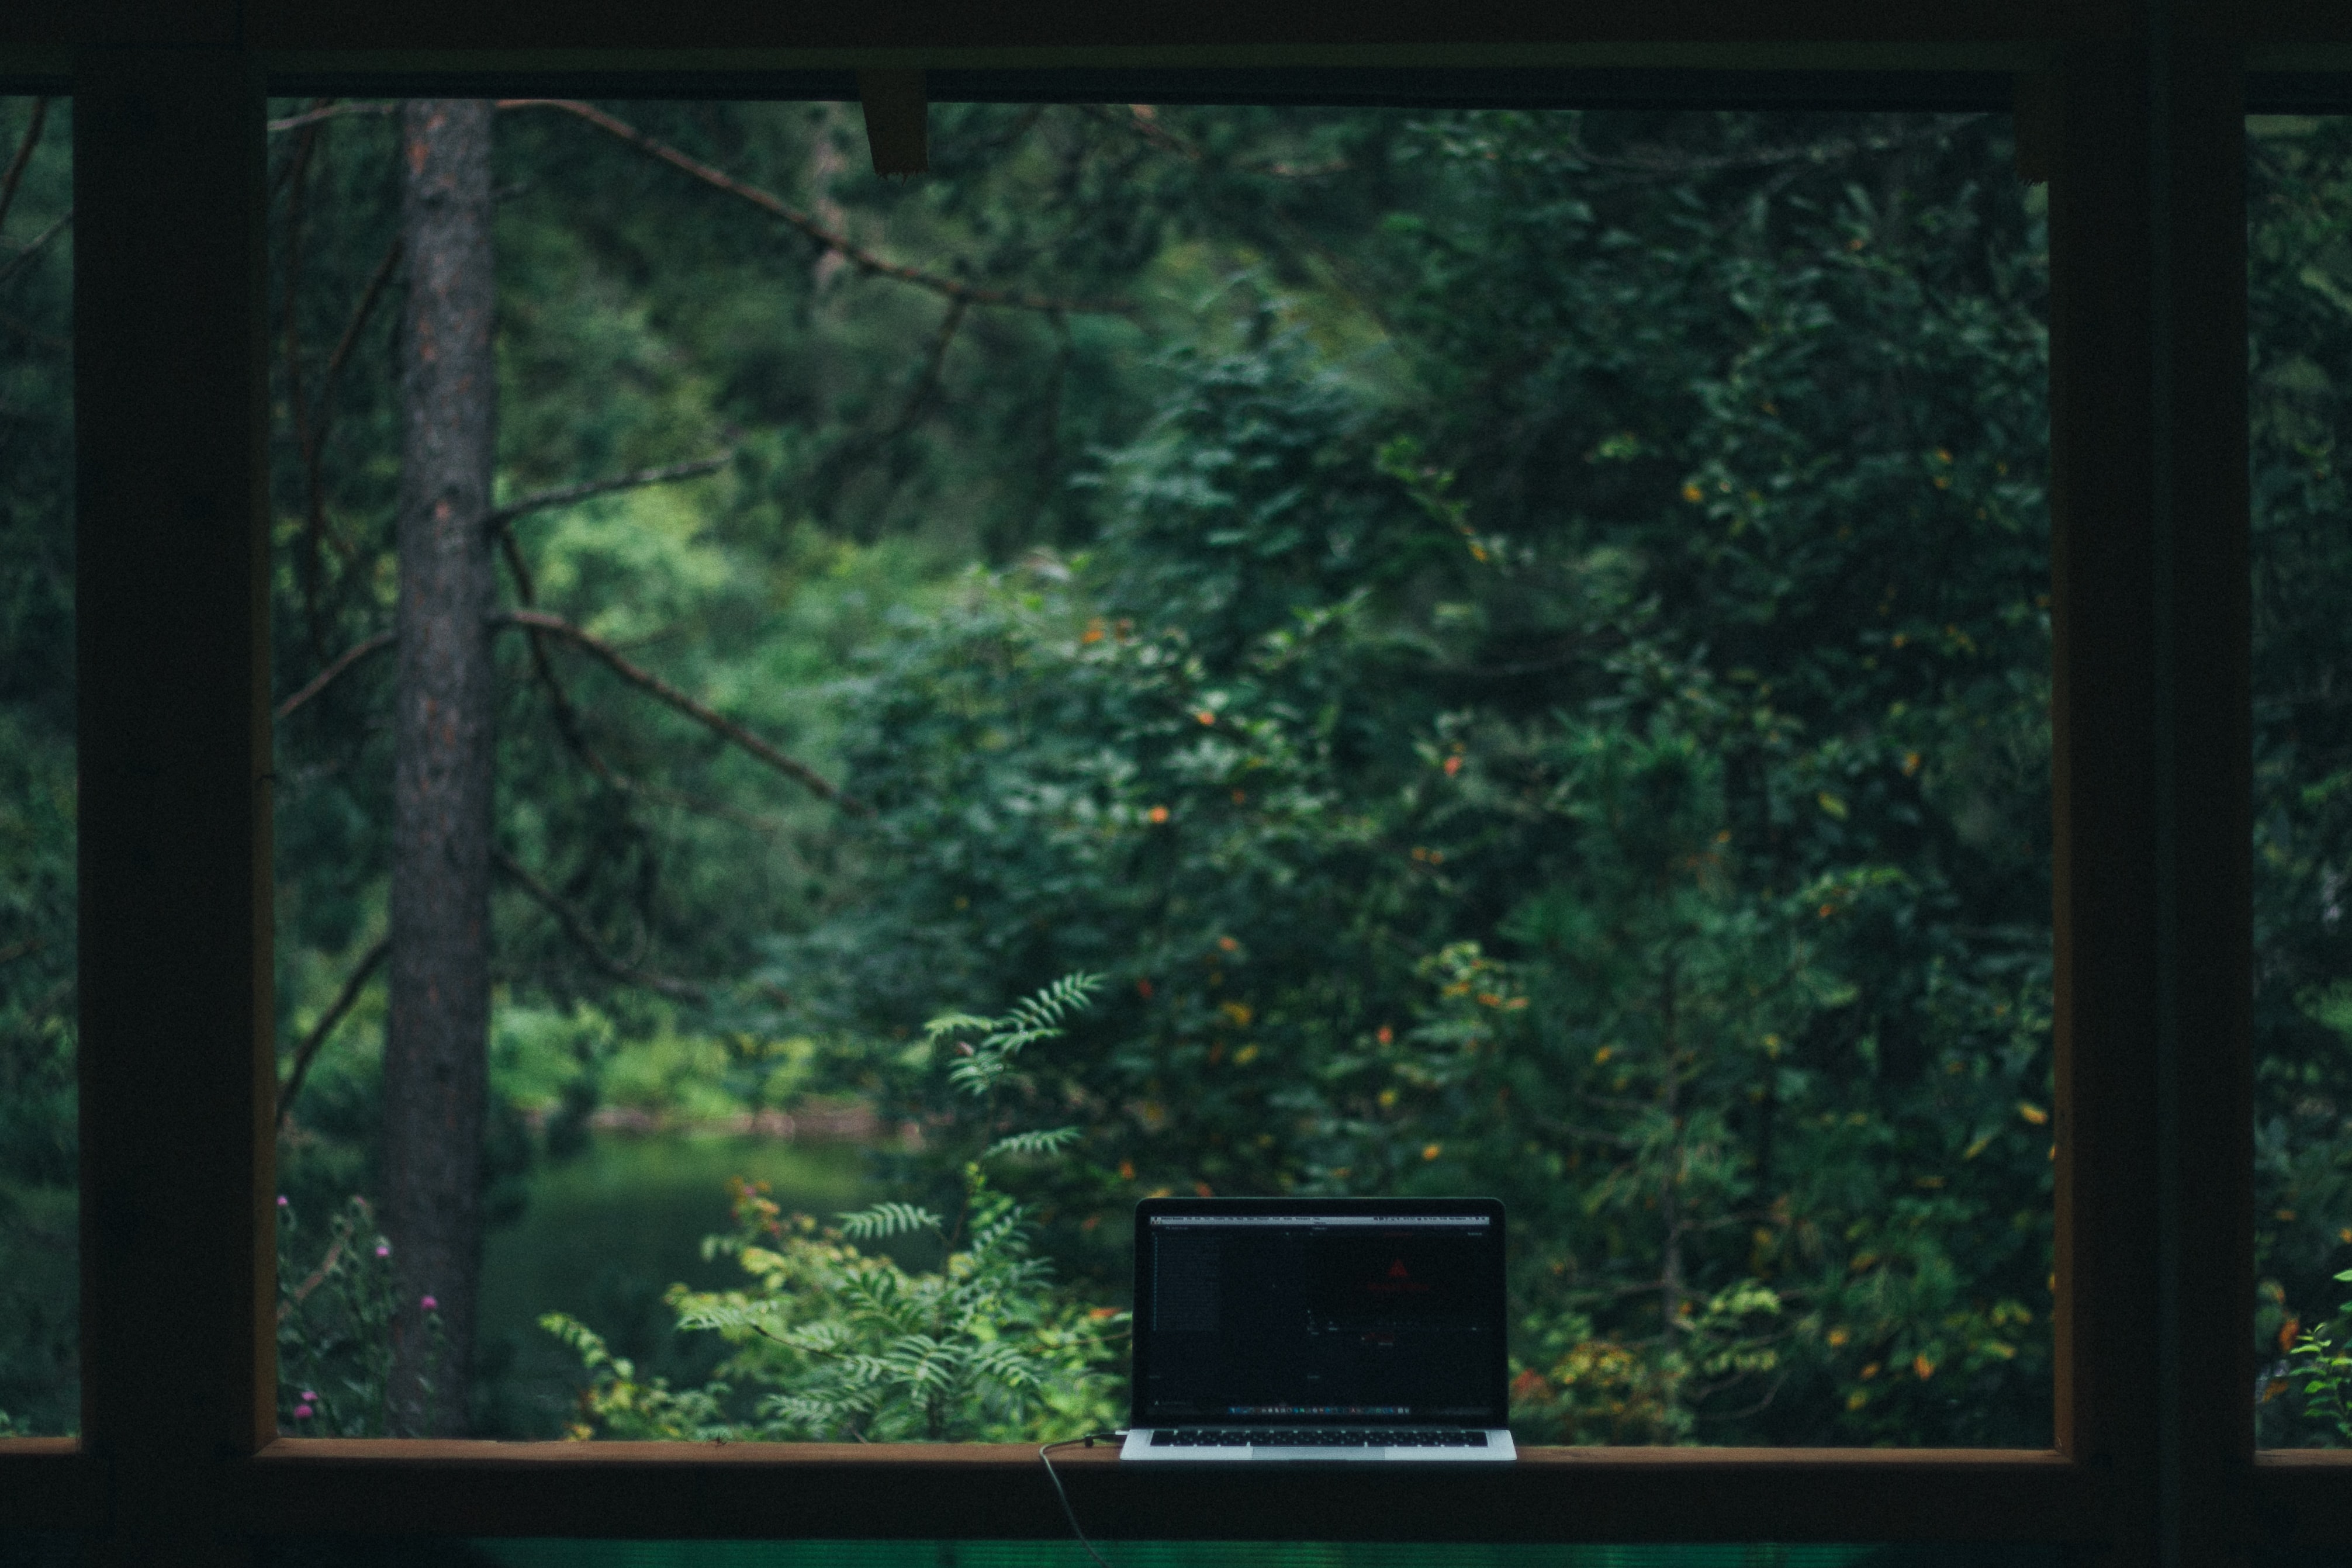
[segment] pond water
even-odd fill
[[[561,1311],[587,1323],[645,1374],[669,1377],[674,1385],[702,1380],[724,1350],[714,1334],[677,1334],[661,1296],[672,1282],[719,1289],[741,1276],[730,1259],[704,1260],[701,1239],[731,1229],[727,1183],[731,1176],[766,1182],[782,1207],[826,1218],[866,1201],[866,1155],[856,1145],[783,1143],[776,1140],[681,1134],[635,1136],[598,1134],[580,1153],[534,1171],[520,1218],[489,1235],[486,1248],[480,1307],[486,1435],[511,1438],[558,1437],[572,1412],[582,1379],[577,1358],[537,1325],[541,1314]]]

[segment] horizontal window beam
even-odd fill
[[[104,1521],[103,1466],[73,1438],[0,1438],[0,1532],[25,1531],[86,1531],[100,1528]]]
[[[1328,107],[1664,109],[2007,111],[2013,103],[2017,72],[2032,68],[2046,50],[2007,49],[1915,67],[1809,64],[1617,64],[1528,66],[1524,50],[1509,64],[1463,64],[1421,68],[1313,63],[1285,67],[1214,65],[935,65],[922,71],[929,102],[1277,105]],[[856,102],[858,71],[845,67],[709,63],[656,68],[532,60],[405,63],[296,57],[268,61],[268,89],[282,97],[530,96]]]
[[[2255,1457],[2252,1474],[2251,1538],[2268,1547],[2307,1546],[2341,1546],[2352,1544],[2352,1449],[2262,1450]]]
[[[1838,1450],[1523,1448],[1518,1464],[1483,1469],[1387,1465],[1187,1468],[1123,1465],[1108,1447],[1057,1451],[1055,1461],[1087,1533],[1104,1539],[1573,1541],[2090,1541],[2101,1536],[2101,1477],[2052,1452],[1995,1450]],[[1034,1448],[1024,1445],[815,1445],[281,1439],[239,1467],[242,1526],[259,1534],[399,1533],[598,1538],[1056,1539],[1069,1531]]]

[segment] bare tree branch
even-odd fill
[[[589,740],[577,707],[557,676],[546,653],[546,633],[531,629],[528,637],[535,675],[548,693],[562,739],[594,777],[622,794],[669,805],[729,821],[769,839],[782,831],[785,825],[719,802],[633,778],[613,768]],[[499,534],[500,551],[514,579],[519,598],[526,608],[535,601],[535,585],[511,530]]]
[[[396,236],[387,247],[373,272],[323,371],[320,395],[322,407],[333,381],[347,361],[361,331],[394,273],[402,254],[402,241]]]
[[[72,222],[73,212],[70,207],[46,229],[28,242],[15,255],[0,265],[0,282],[4,282],[22,269],[41,254]]]
[[[265,122],[270,133],[280,133],[307,127],[328,120],[349,116],[387,117],[396,110],[397,105],[394,101],[354,100],[319,106],[295,115]]]
[[[898,412],[888,425],[877,432],[849,438],[825,456],[818,468],[812,488],[821,495],[828,493],[835,481],[854,464],[886,448],[912,429],[938,388],[946,356],[959,331],[967,310],[966,301],[952,299],[926,359]],[[1058,314],[1052,318],[1057,324],[1063,319]]]
[[[969,302],[960,299],[951,302],[915,384],[893,423],[878,440],[884,445],[910,430],[939,387],[946,357],[954,341],[966,313]]]
[[[1864,152],[1887,152],[1923,141],[1934,141],[1987,117],[1981,111],[1941,115],[1901,131],[1865,134],[1843,140],[1758,149],[1748,152],[1710,156],[1689,156],[1658,145],[1635,146],[1615,156],[1590,153],[1578,145],[1568,155],[1588,167],[1598,170],[1651,175],[1675,176],[1798,164],[1827,164]]]
[[[548,693],[559,734],[566,744],[597,779],[628,793],[628,783],[614,772],[588,740],[576,708],[555,673],[548,654],[545,633],[532,629],[526,637],[535,676]],[[509,570],[521,605],[528,610],[535,604],[535,584],[512,530],[504,528],[497,535],[501,556]]]
[[[335,382],[354,349],[357,340],[394,272],[402,253],[402,241],[396,236],[380,259],[321,372],[310,436],[303,444],[306,485],[306,536],[314,548],[323,539],[347,559],[352,555],[352,548],[334,528],[326,509],[321,470],[326,445],[332,423]]]
[[[41,348],[58,352],[69,352],[72,346],[69,339],[43,329],[23,319],[0,311],[0,329],[11,332]]]
[[[1150,145],[1193,162],[1203,162],[1208,155],[1197,142],[1172,131],[1159,122],[1156,105],[1135,104],[1123,106],[1096,105],[1073,105],[1086,116],[1135,134]],[[1237,159],[1232,166],[1245,172],[1286,180],[1320,178],[1349,172],[1354,166],[1343,158],[1301,166],[1278,160],[1260,162]]]
[[[824,226],[772,193],[740,181],[649,136],[626,122],[583,101],[553,99],[499,99],[499,109],[550,108],[572,115],[617,137],[714,188],[747,201],[795,229],[812,242],[840,256],[861,271],[922,287],[964,304],[1084,314],[1131,314],[1136,308],[1129,301],[1055,299],[1022,291],[982,288],[882,257]]]
[[[696,1004],[709,999],[702,988],[681,980],[633,968],[604,950],[587,917],[501,848],[493,847],[492,855],[499,867],[557,920],[568,936],[585,952],[593,967],[612,978]]]
[[[306,525],[297,556],[298,573],[313,658],[326,659],[326,625],[321,596],[323,502],[319,481],[319,443],[303,390],[299,308],[302,259],[303,222],[308,169],[320,135],[319,124],[314,122],[304,129],[289,164],[286,251],[280,335],[289,408],[297,448],[302,455],[307,481]]]
[[[277,1124],[282,1130],[311,1066],[325,1042],[356,1002],[370,977],[389,954],[390,940],[385,936],[372,946],[345,980],[337,996],[298,1047],[289,1075],[277,1096]]]
[[[486,521],[488,527],[502,529],[517,518],[533,512],[569,505],[601,495],[681,480],[710,473],[725,465],[734,455],[731,449],[703,459],[642,470],[625,476],[535,492],[491,512]]]
[[[527,609],[494,613],[493,624],[514,626],[551,634],[594,656],[625,681],[706,727],[775,770],[844,810],[857,814],[869,814],[870,809],[846,796],[813,769],[788,757],[761,738],[624,657],[606,642],[553,615]]]
[[[5,173],[0,175],[0,224],[4,224],[24,173],[42,133],[50,99],[42,96],[36,99],[27,129]]]
[[[281,721],[310,700],[354,664],[369,655],[393,645],[396,632],[388,630],[368,636],[346,650],[302,688],[284,700],[274,712],[273,720]]]

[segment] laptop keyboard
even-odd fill
[[[1216,1447],[1416,1448],[1486,1448],[1488,1442],[1484,1429],[1437,1429],[1305,1428],[1288,1429],[1193,1427],[1155,1429],[1151,1441],[1152,1448]]]

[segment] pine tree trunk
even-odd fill
[[[482,1140],[486,1094],[494,696],[488,625],[494,568],[488,530],[497,413],[490,161],[492,104],[479,100],[410,100],[402,109],[403,231],[410,282],[403,335],[403,444],[397,524],[398,587],[394,852],[391,880],[390,1010],[383,1066],[383,1213],[400,1292],[394,1332],[389,1418],[395,1435],[462,1435],[468,1427],[468,1377],[481,1249]]]

